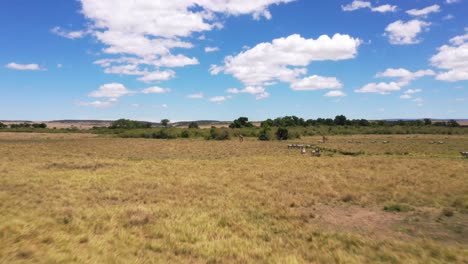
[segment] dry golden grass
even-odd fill
[[[309,138],[288,142],[264,142],[248,139],[241,144],[236,140],[221,142],[198,140],[159,140],[106,138],[89,135],[21,134],[1,133],[0,141],[0,263],[306,263],[468,263],[468,180],[468,160],[462,160],[457,151],[468,150],[468,136],[337,136],[321,146],[330,150],[319,158],[300,154],[299,150],[287,150],[286,143],[315,143],[319,138]],[[343,155],[338,151],[360,153],[356,157]],[[387,212],[385,208],[402,208],[403,212]],[[443,141],[443,144],[429,144],[433,141]]]

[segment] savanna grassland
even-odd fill
[[[276,141],[264,142],[248,138],[241,144],[237,140],[209,141],[201,139],[181,139],[171,140],[118,138],[88,134],[40,134],[0,133],[0,263],[377,263],[468,263],[468,160],[462,159],[458,151],[468,151],[468,135],[378,135],[330,136],[328,143],[318,144],[318,137],[308,137],[286,142]],[[299,150],[286,148],[289,143],[317,144],[325,149],[321,157],[313,157],[308,153],[302,156]]]

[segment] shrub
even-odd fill
[[[210,134],[208,138],[206,139],[219,140],[228,140],[230,139],[230,135],[228,130],[224,128],[216,128],[212,127],[210,130]]]
[[[177,135],[173,133],[169,133],[171,132],[167,129],[162,129],[158,131],[153,133],[152,136],[153,138],[160,139],[173,139],[177,138]]]
[[[181,133],[180,136],[183,138],[189,138],[190,136],[190,134],[188,130],[184,129]]]
[[[454,211],[450,208],[444,208],[442,211],[442,215],[448,217],[452,217],[454,215]]]
[[[268,141],[272,139],[271,129],[269,127],[265,127],[261,129],[259,134],[258,139],[262,141]]]
[[[3,124],[5,123],[0,122],[0,129],[7,128],[7,125]]]
[[[47,128],[47,125],[45,123],[41,123],[39,124],[32,124],[32,127],[35,128]]]
[[[276,133],[276,136],[278,140],[287,140],[289,136],[289,133],[288,129],[280,127],[280,129],[279,127]]]
[[[414,209],[410,206],[405,204],[390,204],[384,207],[384,211],[391,212],[408,212],[413,210]]]

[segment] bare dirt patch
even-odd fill
[[[388,213],[377,209],[373,209],[358,207],[357,206],[343,207],[319,206],[313,212],[316,222],[330,229],[353,232],[381,239],[390,238],[407,238],[406,234],[396,231],[396,227],[404,221],[404,216],[400,214]]]

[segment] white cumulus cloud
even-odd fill
[[[230,96],[217,96],[209,98],[210,103],[211,102],[220,103],[225,101],[231,98]]]
[[[318,76],[304,77],[307,72],[307,67],[314,61],[325,61],[327,60],[336,61],[354,58],[357,54],[361,41],[348,35],[335,34],[331,37],[324,35],[316,39],[306,39],[297,34],[283,38],[275,39],[271,43],[267,42],[258,44],[254,47],[246,50],[234,56],[229,56],[224,59],[224,65],[220,66],[214,65],[210,68],[211,74],[215,75],[221,72],[232,75],[247,86],[258,86],[263,87],[276,82],[282,82],[289,83],[293,89],[300,90],[317,90],[317,88],[335,87],[340,86],[337,80]]]
[[[90,102],[77,102],[77,105],[82,106],[89,106],[97,108],[108,108],[113,106],[117,103],[117,99],[113,98],[110,99],[105,101],[99,100],[94,101]]]
[[[395,82],[385,83],[386,82],[381,82],[379,83],[370,83],[359,89],[355,90],[355,92],[360,93],[377,93],[385,95],[395,91],[399,91],[401,88],[399,84]]]
[[[174,78],[176,74],[173,70],[167,70],[163,71],[158,71],[146,73],[144,76],[138,79],[139,80],[147,83],[157,81],[165,81]]]
[[[388,37],[390,44],[401,45],[416,44],[422,41],[418,36],[421,32],[428,29],[431,23],[415,19],[407,22],[400,20],[396,21],[390,24],[386,27],[384,35]]]
[[[393,68],[389,68],[382,72],[377,73],[375,77],[378,78],[392,78],[399,79],[396,81],[388,82],[370,83],[366,85],[359,89],[355,90],[355,92],[360,93],[370,93],[389,94],[392,92],[401,90],[401,88],[410,85],[411,81],[427,76],[432,76],[436,74],[433,70],[421,70],[413,72],[403,68],[399,68],[395,69]],[[418,90],[411,90],[411,89],[406,92],[409,94],[414,93],[414,91],[420,91]]]
[[[59,27],[52,29],[54,33],[71,39],[82,37],[86,34],[90,34],[106,47],[102,50],[106,54],[121,56],[121,58],[111,59],[104,64],[96,63],[103,67],[106,73],[113,73],[145,76],[138,80],[146,82],[172,79],[176,74],[168,74],[167,68],[181,67],[198,64],[197,58],[189,57],[183,54],[174,54],[174,50],[189,49],[193,48],[190,38],[195,34],[223,28],[223,17],[231,15],[251,15],[255,19],[265,18],[271,19],[270,6],[289,3],[294,0],[184,0],[167,1],[127,0],[80,0],[82,8],[81,12],[89,22],[88,30],[68,32]],[[152,72],[163,72],[167,74],[162,77],[157,74],[149,74]]]
[[[330,91],[323,96],[328,97],[343,97],[347,95],[344,92],[337,90],[333,91]]]
[[[432,13],[437,13],[441,11],[439,5],[433,5],[422,9],[413,9],[406,11],[406,13],[412,16],[420,16],[425,17]]]
[[[164,88],[156,86],[154,87],[147,88],[141,91],[144,94],[160,94],[169,93],[171,90],[167,88]]]
[[[271,95],[264,89],[266,88],[259,86],[248,86],[243,89],[231,88],[227,90],[228,93],[235,94],[243,93],[255,95],[256,99],[258,100],[267,98]]]
[[[411,99],[413,94],[419,93],[423,90],[420,89],[409,89],[405,91],[404,91],[403,95],[400,96],[401,99]]]
[[[6,68],[14,70],[28,71],[26,70],[33,71],[42,71],[47,69],[43,68],[37,64],[20,64],[13,62],[6,64],[5,67]]]
[[[344,86],[343,85],[337,78],[333,77],[325,77],[314,75],[296,81],[291,84],[291,88],[294,90],[299,91],[313,90],[332,89],[340,89]]]
[[[67,31],[63,29],[60,27],[55,27],[51,29],[51,32],[59,36],[70,39],[74,39],[83,38],[89,32],[81,30],[79,31]]]
[[[126,95],[135,93],[136,92],[127,89],[123,84],[117,83],[108,83],[110,84],[105,84],[101,86],[96,90],[91,92],[88,96],[93,97],[114,98],[118,98],[123,96]]]
[[[404,86],[409,85],[410,82],[416,79],[426,76],[434,76],[435,72],[431,70],[421,70],[414,72],[412,72],[406,69],[402,68],[395,69],[391,68],[390,68],[388,69],[387,69],[383,72],[377,73],[376,77],[384,77],[395,78],[399,78],[399,82],[400,86]]]
[[[394,5],[392,5],[386,4],[374,7],[373,6],[369,1],[354,0],[354,1],[347,5],[341,6],[342,10],[345,11],[353,11],[366,8],[369,8],[371,11],[376,12],[384,13],[389,12],[394,12],[396,11],[398,7]]]
[[[205,47],[205,52],[209,53],[210,52],[214,52],[219,51],[219,48],[217,47]]]
[[[468,80],[468,34],[464,34],[450,39],[450,44],[442,46],[438,48],[438,53],[433,56],[430,60],[431,64],[436,67],[440,69],[445,71],[437,74],[436,79],[449,82],[464,81]]]

